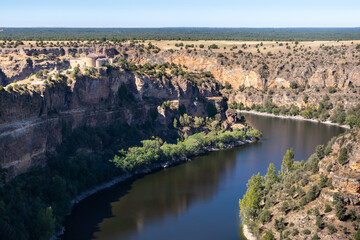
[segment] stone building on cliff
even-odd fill
[[[70,63],[71,67],[77,67],[81,68],[88,67],[100,67],[109,62],[109,58],[102,54],[95,54],[94,53],[78,58],[70,59]]]

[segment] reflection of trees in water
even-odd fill
[[[111,204],[114,217],[106,219],[100,224],[100,231],[94,234],[97,238],[104,239],[113,239],[125,236],[136,232],[142,229],[144,225],[169,214],[176,216],[180,213],[187,210],[192,203],[209,200],[218,192],[219,184],[224,175],[229,174],[234,170],[236,161],[236,154],[238,150],[234,150],[223,151],[212,153],[206,156],[199,157],[190,163],[181,165],[170,169],[153,174],[148,175],[134,183],[130,192],[118,201]]]

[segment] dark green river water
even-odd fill
[[[74,207],[65,224],[66,230],[62,238],[78,240],[83,239],[157,239],[185,240],[192,239],[240,239],[239,230],[240,225],[238,200],[246,192],[246,184],[251,175],[258,173],[265,174],[269,163],[274,163],[277,169],[280,169],[282,159],[287,149],[294,147],[295,160],[306,160],[314,151],[316,146],[320,144],[326,144],[330,138],[343,132],[341,128],[317,123],[244,114],[249,124],[263,132],[264,136],[260,142],[231,149],[212,153],[194,159],[190,162],[120,183],[108,189],[102,191],[82,201]]]

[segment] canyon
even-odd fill
[[[221,111],[221,117],[225,118],[224,102],[238,102],[250,107],[254,104],[263,104],[270,99],[277,105],[295,105],[301,108],[311,105],[317,105],[324,96],[328,94],[327,89],[332,86],[338,91],[330,96],[330,102],[348,109],[355,106],[359,101],[360,72],[358,42],[329,42],[310,45],[306,43],[283,43],[265,42],[229,43],[227,47],[211,49],[208,42],[209,50],[200,49],[193,45],[189,47],[177,49],[176,42],[147,42],[134,41],[128,43],[82,44],[74,47],[60,43],[64,46],[33,46],[34,42],[28,42],[15,48],[1,49],[0,64],[0,82],[3,86],[0,92],[0,149],[2,153],[0,159],[1,167],[8,170],[8,179],[24,172],[34,165],[43,164],[47,153],[53,153],[64,137],[80,126],[90,126],[107,125],[120,120],[132,125],[141,124],[151,120],[150,113],[154,109],[157,113],[156,120],[161,127],[171,123],[175,115],[163,110],[159,107],[163,102],[170,101],[173,109],[178,109],[180,105],[184,105],[190,115],[206,117],[206,102],[213,102]],[[107,66],[97,68],[95,74],[89,74],[89,68],[81,69],[86,74],[77,80],[73,76],[69,61],[76,56],[83,57],[89,54],[102,54],[110,59],[115,68]],[[162,77],[150,76],[146,73],[123,70],[116,66],[121,57],[132,63],[143,66],[149,64],[156,66],[167,63],[173,66],[181,66],[190,73],[181,75],[165,70]],[[123,84],[135,98],[124,105],[119,104],[119,89]],[[292,88],[292,83],[302,88],[309,97],[305,102],[297,90]],[[40,71],[47,71],[42,76],[35,76]],[[191,74],[200,75],[194,80]],[[208,74],[210,78],[202,78]],[[168,46],[174,44],[174,49]]]

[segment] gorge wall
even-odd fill
[[[269,98],[277,105],[295,105],[302,108],[310,104],[317,105],[326,94],[329,87],[333,87],[338,91],[329,97],[334,106],[340,102],[346,109],[356,105],[359,101],[358,88],[360,84],[359,50],[353,45],[326,46],[313,49],[296,44],[282,47],[279,51],[259,52],[260,47],[245,47],[237,51],[233,46],[231,52],[220,49],[211,50],[195,49],[191,47],[184,49],[160,49],[156,52],[152,52],[153,46],[145,47],[140,43],[112,45],[68,47],[23,47],[2,50],[0,60],[0,84],[5,87],[0,90],[0,166],[9,171],[9,178],[25,171],[34,165],[43,164],[47,152],[55,152],[57,146],[62,142],[63,138],[76,128],[87,125],[92,126],[107,125],[118,121],[122,121],[132,125],[140,125],[152,120],[150,114],[152,110],[157,112],[156,122],[162,126],[170,124],[173,119],[173,115],[160,107],[163,102],[168,101],[177,109],[183,104],[190,115],[207,116],[206,107],[208,102],[213,102],[221,110],[224,101],[241,103],[249,107],[255,104],[264,104]],[[70,58],[84,56],[91,53],[102,54],[111,59],[112,67],[107,66],[99,68],[96,76],[88,74],[74,81],[66,82],[48,80],[42,75],[70,75],[73,70],[68,67]],[[119,70],[118,59],[124,59],[132,63],[145,65],[149,63],[154,66],[166,63],[183,68],[188,74],[171,71],[167,69],[160,70],[161,76],[151,77],[141,72]],[[119,94],[119,89],[123,84],[134,98],[124,101]],[[308,96],[307,101],[297,90],[292,88],[294,84],[304,88]],[[48,71],[40,76],[34,75],[43,70]],[[203,77],[191,78],[195,76],[210,76],[210,80]],[[81,72],[94,71],[90,68]],[[9,87],[17,89],[9,91]]]
[[[158,126],[159,131],[173,121],[173,115],[159,107],[166,100],[177,106],[183,104],[189,114],[196,116],[206,116],[206,97],[210,98],[219,95],[214,89],[201,89],[181,77],[174,77],[170,79],[150,79],[144,76],[137,76],[130,72],[115,70],[109,73],[102,69],[99,78],[93,77],[83,77],[70,85],[62,82],[51,85],[42,85],[39,92],[28,90],[20,93],[16,92],[0,91],[0,166],[8,170],[7,178],[10,178],[28,170],[31,166],[45,164],[46,154],[55,152],[57,147],[73,130],[82,126],[105,126],[117,122],[125,122],[130,125],[141,125],[148,121],[155,121],[151,117],[151,111],[157,112],[155,122]],[[127,96],[121,96],[120,86],[126,86]],[[218,101],[214,100],[214,104],[219,104],[222,98]]]

